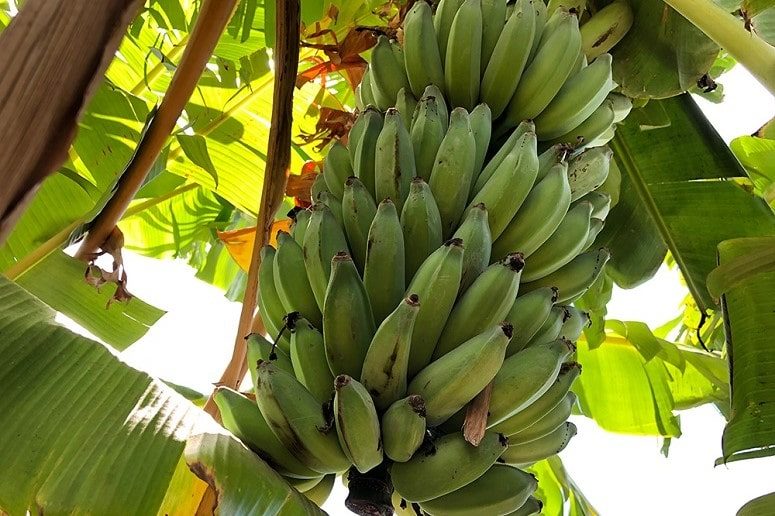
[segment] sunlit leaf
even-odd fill
[[[770,493],[751,500],[741,507],[736,516],[761,516],[775,513],[775,493]]]

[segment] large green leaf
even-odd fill
[[[775,493],[770,493],[753,499],[748,502],[738,511],[736,516],[763,516],[775,513]]]
[[[766,138],[751,136],[742,136],[735,139],[730,143],[730,147],[745,168],[758,194],[775,209],[775,140]]]
[[[607,321],[608,332],[605,341],[594,349],[583,339],[578,342],[578,360],[584,370],[574,387],[583,414],[591,418],[604,429],[621,433],[672,437],[680,435],[680,425],[673,411],[711,402],[726,403],[728,387],[726,362],[717,356],[655,337],[645,324],[637,322]]]
[[[201,488],[182,462],[183,452],[196,473],[203,463],[225,507],[252,507],[259,513],[274,510],[290,514],[313,514],[318,512],[264,463],[232,437],[224,435],[201,436],[202,432],[222,432],[212,420],[180,396],[142,372],[130,368],[100,344],[77,335],[53,322],[54,312],[19,287],[0,276],[0,390],[0,409],[4,423],[0,427],[0,510],[14,516],[30,512],[38,514],[153,514],[181,510]]]
[[[567,514],[571,516],[595,516],[599,514],[582,492],[568,473],[559,456],[555,455],[531,466],[530,471],[537,476],[539,483],[536,494],[544,504],[541,513],[546,516],[563,516]]]
[[[775,454],[775,348],[772,344],[772,336],[775,332],[775,298],[772,294],[775,283],[775,272],[765,272],[748,277],[729,289],[721,299],[727,331],[727,344],[732,372],[731,383],[732,390],[731,413],[722,440],[724,462]],[[723,242],[718,247],[719,264],[723,265],[743,256],[755,253],[773,246],[773,238],[744,238]]]
[[[716,305],[705,287],[706,276],[715,266],[715,249],[719,242],[734,237],[775,234],[775,216],[763,201],[727,179],[745,177],[745,172],[688,94],[676,98],[649,102],[644,108],[635,111],[618,129],[611,146],[622,174],[622,197],[610,215],[599,241],[611,249],[612,257],[608,271],[622,287],[632,287],[651,277],[668,249],[680,268],[692,295],[703,311]]]

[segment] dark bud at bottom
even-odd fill
[[[360,473],[353,466],[348,473],[348,483],[349,493],[345,501],[345,505],[350,511],[362,516],[389,516],[393,514],[392,497],[393,487],[386,463],[385,462],[364,474]]]

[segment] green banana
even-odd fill
[[[555,430],[560,426],[567,421],[577,400],[576,395],[572,392],[568,392],[561,402],[528,428],[524,430],[509,436],[510,440],[513,444],[519,444],[526,443],[541,438]]]
[[[283,475],[301,479],[319,478],[320,474],[304,465],[277,438],[262,415],[255,402],[238,392],[223,386],[218,386],[213,394],[213,399],[219,410],[223,426],[238,438],[253,451],[269,462]]]
[[[446,55],[450,34],[454,19],[464,0],[440,0],[437,5],[435,15],[433,18],[433,22],[437,40],[441,63],[445,63]],[[444,84],[435,82],[432,84]]]
[[[611,92],[606,98],[611,101],[614,114],[614,122],[618,123],[624,120],[630,112],[633,106],[631,99],[625,95]]]
[[[332,260],[331,278],[326,291],[323,315],[323,332],[327,361],[333,375],[345,374],[360,378],[362,363],[376,329],[367,293],[352,259],[345,253],[337,253]]]
[[[482,29],[481,64],[480,72],[483,76],[507,19],[506,12],[506,1],[502,0],[481,0],[481,5],[483,25]]]
[[[333,389],[333,382],[334,378],[327,364],[326,353],[323,336],[310,322],[298,316],[298,311],[287,315],[287,326],[291,333],[291,344],[290,357],[294,374],[301,384],[319,401],[321,405],[331,400]]]
[[[408,502],[422,502],[448,494],[472,482],[484,474],[495,462],[504,451],[507,445],[507,439],[497,433],[487,432],[477,448],[471,445],[463,439],[462,434],[456,433],[443,436],[434,443],[435,453],[418,453],[407,462],[392,464],[391,475],[395,490]]]
[[[438,107],[437,97],[427,96],[420,99],[411,129],[411,139],[415,158],[416,174],[427,182],[430,178],[438,150],[446,132],[448,121],[443,119]]]
[[[471,201],[471,205],[482,203],[487,207],[489,216],[488,221],[493,240],[497,241],[498,237],[502,234],[531,192],[538,172],[537,145],[536,134],[527,131],[517,142],[481,189],[476,194]]]
[[[341,200],[337,199],[331,192],[323,191],[318,194],[313,200],[313,204],[325,204],[330,210],[339,225],[343,227],[343,218]]]
[[[434,98],[436,102],[436,106],[444,128],[444,134],[448,130],[450,113],[444,95],[441,90],[440,87],[434,84],[430,84],[426,88],[423,93],[422,99]]]
[[[382,416],[383,442],[384,452],[386,456],[395,462],[407,462],[422,445],[426,432],[426,416],[424,400],[418,395],[410,395],[391,404]]]
[[[353,175],[352,166],[348,149],[338,141],[335,141],[329,149],[324,162],[323,171],[323,176],[329,191],[338,199],[342,199],[344,184],[347,178]]]
[[[562,136],[549,140],[549,144],[560,143],[567,143],[573,145],[577,148],[591,145],[596,139],[611,129],[614,123],[615,113],[613,109],[613,102],[607,98],[589,117],[575,128]]]
[[[462,108],[455,108],[452,112],[450,119],[450,126],[439,148],[430,178],[429,185],[437,204],[440,213],[442,224],[442,233],[445,239],[450,237],[456,228],[465,208],[471,182],[473,178],[476,154],[476,143],[471,128],[467,111]]]
[[[451,239],[430,255],[420,267],[407,288],[407,295],[414,293],[424,301],[420,308],[412,337],[410,352],[409,373],[410,378],[429,363],[435,346],[451,312],[458,293],[462,275],[463,243],[460,239]]]
[[[490,143],[492,123],[492,117],[490,107],[486,104],[482,103],[477,105],[469,114],[469,121],[476,146],[476,156],[474,168],[474,178],[478,176],[482,169],[488,148]],[[471,180],[471,186],[473,187],[475,181]]]
[[[538,137],[542,140],[546,140],[560,136],[571,130],[589,117],[603,102],[610,91],[614,86],[611,69],[612,59],[611,54],[602,54],[589,65],[568,79],[551,102],[534,120]]]
[[[556,286],[559,290],[559,296],[558,301],[562,303],[570,303],[585,293],[590,286],[599,276],[610,257],[610,253],[605,247],[588,251],[579,255],[570,262],[555,272],[535,281],[524,284],[522,290],[526,293],[544,286]]]
[[[556,381],[548,388],[544,394],[531,404],[505,420],[493,426],[491,430],[508,435],[516,434],[524,431],[548,414],[564,400],[573,383],[581,373],[581,367],[577,362],[562,364]]]
[[[290,229],[290,233],[294,239],[300,246],[303,245],[303,239],[307,229],[311,215],[310,211],[306,209],[299,209],[298,211],[294,211],[294,214],[292,218],[293,222]]]
[[[562,326],[568,315],[566,307],[561,305],[557,305],[552,307],[547,318],[535,334],[525,343],[525,348],[533,347],[539,345],[546,344],[559,338]],[[554,287],[556,292],[558,292],[557,297],[559,297],[559,290]]]
[[[462,408],[478,394],[497,374],[503,362],[505,351],[513,331],[509,323],[489,327],[485,330],[429,364],[414,377],[408,387],[408,393],[421,395],[425,402],[427,422],[429,426],[438,426]]]
[[[574,201],[593,191],[603,184],[608,176],[610,168],[610,162],[613,154],[609,147],[597,147],[586,150],[571,160],[568,165],[568,177],[571,193],[571,200]]]
[[[275,257],[275,288],[282,302],[285,312],[298,311],[316,327],[322,327],[322,314],[318,306],[307,276],[302,247],[287,233],[280,230],[277,234],[277,249]]]
[[[506,356],[508,357],[522,350],[547,320],[558,295],[558,290],[552,287],[546,287],[534,291],[522,296],[517,297],[505,319],[515,327],[515,333],[506,351]]]
[[[608,193],[597,190],[594,190],[580,197],[575,201],[572,202],[571,209],[577,205],[584,202],[589,202],[592,206],[592,210],[591,217],[603,220],[607,217],[611,207],[611,197]]]
[[[421,507],[423,511],[431,515],[458,516],[475,516],[485,514],[506,514],[521,507],[535,490],[538,484],[535,476],[516,468],[501,464],[495,464],[477,479],[462,488],[440,497],[422,503]]]
[[[323,480],[324,476],[320,475],[316,477],[309,479],[301,479],[290,477],[284,477],[285,480],[295,489],[301,493],[304,493],[310,490],[315,488]]]
[[[634,18],[632,10],[627,1],[614,1],[593,15],[581,26],[582,49],[590,60],[610,50],[625,36],[633,24]]]
[[[375,323],[380,324],[395,308],[400,302],[403,297],[405,286],[405,254],[403,234],[399,216],[394,203],[390,199],[386,199],[379,204],[369,231],[363,278],[363,283],[370,300],[371,307]]]
[[[504,113],[501,127],[508,129],[515,126],[522,120],[533,119],[546,108],[559,91],[572,71],[581,47],[581,37],[576,16],[566,11],[557,11],[552,17],[557,21],[544,30],[535,55],[525,70]]]
[[[580,72],[589,65],[587,58],[583,52],[579,52],[579,53],[569,76],[568,82],[569,81]],[[567,81],[563,86],[564,89],[567,84]]]
[[[353,134],[352,129],[349,144],[352,160],[352,164],[355,176],[360,180],[371,195],[375,196],[375,179],[376,149],[377,141],[383,125],[383,118],[381,113],[369,105],[358,117],[355,124],[359,126],[357,133]]]
[[[375,99],[380,110],[384,110],[393,105],[400,89],[410,87],[405,72],[404,63],[398,60],[391,43],[386,36],[380,35],[377,39],[377,44],[372,50],[370,66],[372,89],[375,93]]]
[[[506,515],[507,516],[531,516],[540,514],[543,508],[543,502],[536,498],[531,495],[526,502],[518,509]]]
[[[514,12],[510,15],[498,37],[497,42],[488,61],[482,61],[486,67],[483,73],[481,84],[480,99],[489,105],[494,118],[498,118],[504,112],[515,92],[528,60],[536,33],[536,10],[531,0],[517,0]],[[484,32],[486,37],[490,25],[488,17]]]
[[[361,109],[368,109],[369,106],[377,106],[377,102],[374,96],[371,81],[371,69],[369,66],[365,72],[359,85],[359,91],[358,91],[361,101],[362,107],[358,107]]]
[[[318,173],[314,179],[310,188],[310,195],[313,200],[317,198],[322,192],[328,192],[328,187],[326,183],[325,178],[322,173]]]
[[[341,227],[333,213],[325,204],[316,203],[310,208],[312,212],[302,246],[308,279],[318,307],[322,312],[331,271],[331,260],[338,252],[346,252],[348,248],[346,238]]]
[[[596,218],[592,218],[590,222],[590,230],[585,243],[584,250],[585,251],[589,250],[594,244],[597,237],[600,233],[604,227],[606,221]]]
[[[520,253],[508,254],[505,259],[495,263],[486,269],[460,298],[454,307],[440,336],[433,355],[436,358],[443,356],[505,318],[517,297],[522,269],[525,263]]]
[[[258,366],[258,381],[256,385],[256,398],[261,413],[278,440],[297,458],[309,468],[324,474],[341,472],[349,467],[350,463],[340,447],[337,438],[333,433],[324,431],[327,426],[320,403],[290,374],[280,369],[270,362],[261,362]]]
[[[559,163],[564,162],[573,149],[565,144],[555,144],[547,149],[538,156],[539,166],[536,183],[541,181],[546,176],[553,166]]]
[[[418,97],[422,96],[425,89],[430,83],[443,86],[444,82],[443,64],[433,25],[433,17],[430,5],[422,0],[415,3],[404,18],[404,51],[407,76],[413,93]]]
[[[554,382],[557,377],[563,362],[576,348],[568,341],[560,339],[548,344],[531,347],[513,355],[505,360],[500,370],[493,380],[489,411],[488,427],[494,426],[522,410],[542,396]]]
[[[326,502],[332,491],[335,483],[336,475],[330,474],[323,477],[323,478],[317,485],[303,493],[307,498],[320,507]]]
[[[465,0],[457,11],[451,26],[444,62],[445,90],[451,105],[455,107],[462,107],[468,110],[473,109],[479,97],[481,69],[481,53],[483,26],[481,0]]]
[[[534,131],[534,125],[530,119],[522,122],[514,129],[509,137],[500,147],[496,153],[482,170],[477,177],[472,191],[468,199],[473,199],[474,195],[481,190],[517,143],[526,133]]]
[[[353,259],[359,271],[363,271],[366,259],[368,233],[377,210],[374,200],[361,181],[357,178],[351,177],[346,180],[342,202],[343,223],[349,248]]]
[[[442,245],[442,239],[441,218],[433,195],[427,183],[418,177],[413,179],[410,185],[410,191],[401,213],[401,222],[404,243],[411,243],[404,246],[405,252],[405,282],[409,283],[428,256]]]
[[[377,140],[375,156],[375,198],[377,202],[390,198],[395,203],[397,210],[401,209],[408,193],[411,180],[416,174],[411,138],[396,108],[389,108],[386,113],[383,127]]]
[[[417,105],[417,101],[411,92],[405,88],[401,88],[397,95],[395,106],[399,113],[406,128],[410,128],[415,110]]]
[[[355,102],[356,111],[362,111],[366,106],[363,99],[362,93],[362,89],[363,81],[361,81],[355,88],[354,92]]]
[[[532,254],[527,262],[522,275],[522,280],[527,282],[539,279],[557,270],[569,262],[584,250],[589,235],[592,205],[585,202],[570,208],[562,221],[553,234]]]
[[[480,203],[473,206],[468,210],[460,226],[454,234],[452,238],[458,238],[465,242],[463,259],[462,276],[460,288],[460,293],[464,293],[473,282],[483,273],[490,263],[490,255],[492,243],[492,239],[488,222],[488,212],[484,204]]]
[[[566,422],[552,432],[538,439],[525,443],[510,445],[500,458],[507,464],[512,464],[517,466],[529,464],[539,461],[561,452],[568,444],[572,437],[576,434],[577,429],[573,422]]]
[[[335,380],[334,414],[337,432],[342,449],[352,463],[359,472],[364,473],[379,465],[382,461],[383,457],[380,434],[380,424],[376,409],[369,393],[364,386],[349,376],[345,375],[338,375]]]
[[[590,320],[588,314],[572,306],[565,306],[568,314],[563,323],[560,333],[560,338],[564,338],[572,342],[576,342],[583,332],[583,329],[589,324]]]
[[[535,32],[529,55],[528,62],[532,62],[537,52],[546,27],[546,23],[548,19],[548,12],[546,4],[543,2],[533,1],[532,5],[535,11]]]
[[[247,347],[246,358],[249,372],[251,377],[252,385],[255,386],[257,381],[257,365],[259,360],[266,361],[274,361],[278,367],[292,374],[293,374],[293,367],[289,355],[278,346],[275,346],[258,333],[252,333],[247,336],[246,341]]]
[[[547,240],[557,228],[565,216],[570,205],[571,195],[567,172],[567,165],[563,163],[555,164],[545,178],[532,189],[516,214],[502,233],[494,242],[491,258],[498,259],[510,252],[519,251],[527,258]]]
[[[283,326],[283,318],[285,311],[283,304],[277,292],[275,285],[275,260],[276,252],[275,248],[267,245],[262,248],[260,252],[261,262],[259,268],[259,278],[258,307],[260,315],[269,334],[272,339],[277,339]],[[289,342],[285,335],[279,338],[278,343],[284,350],[288,350]]]
[[[396,309],[384,320],[377,330],[370,344],[363,362],[361,381],[374,399],[375,404],[379,410],[384,410],[401,397],[405,396],[407,387],[407,375],[410,348],[412,336],[420,305],[418,297],[414,295],[410,295],[400,303]]]

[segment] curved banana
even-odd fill
[[[531,495],[526,502],[518,509],[505,516],[531,516],[540,514],[543,508],[543,502],[536,498]]]
[[[302,494],[313,489],[322,482],[325,476],[321,475],[314,478],[308,479],[300,479],[292,477],[283,477],[291,486]]]
[[[492,258],[498,259],[511,252],[519,251],[527,258],[547,240],[557,228],[567,213],[571,199],[570,187],[568,182],[567,167],[565,163],[556,164],[543,180],[534,186],[511,221],[499,237],[493,242]]]
[[[262,415],[255,402],[238,392],[220,385],[213,394],[213,399],[219,410],[223,426],[233,434],[252,450],[271,463],[282,475],[302,479],[320,478],[320,473],[309,468],[300,462],[277,438]]]
[[[401,214],[401,222],[404,242],[410,244],[404,246],[405,252],[405,280],[408,284],[427,257],[442,245],[441,217],[429,186],[422,178],[417,177],[412,180],[408,197],[404,204]]]
[[[395,490],[408,502],[422,502],[448,494],[472,482],[484,474],[495,462],[504,451],[508,441],[500,434],[487,432],[477,448],[464,441],[462,434],[456,433],[444,436],[434,442],[435,453],[417,453],[407,462],[392,464],[391,475]]]
[[[401,88],[398,92],[396,99],[395,107],[401,116],[404,125],[407,129],[411,128],[412,119],[417,106],[417,101],[411,92],[411,91],[405,88]]]
[[[632,10],[627,2],[619,0],[609,4],[593,15],[581,26],[582,49],[590,60],[610,50],[625,36],[633,24],[634,18]]]
[[[611,159],[613,154],[610,148],[606,147],[595,147],[586,150],[571,160],[568,165],[568,179],[571,191],[571,200],[574,201],[593,191],[603,184],[607,178],[609,173]]]
[[[505,514],[518,509],[523,505],[536,489],[538,482],[534,475],[513,467],[502,464],[495,464],[480,477],[469,484],[448,494],[422,503],[421,507],[423,511],[431,515],[458,516],[467,516]]]
[[[326,293],[331,272],[331,260],[338,252],[348,252],[347,241],[342,229],[333,213],[324,203],[314,203],[311,208],[311,215],[302,247],[308,280],[318,306],[321,311],[323,310]]]
[[[368,108],[368,106],[377,106],[377,102],[373,94],[371,74],[371,67],[368,67],[365,72],[359,85],[359,95],[363,108]]]
[[[533,281],[554,272],[569,262],[584,250],[589,235],[592,207],[590,203],[585,202],[570,208],[562,221],[553,234],[532,254],[527,262],[522,275],[523,282]]]
[[[416,97],[422,96],[425,89],[430,83],[440,86],[444,86],[444,75],[443,64],[433,25],[433,17],[430,5],[422,0],[415,3],[404,18],[404,53],[407,77],[412,91]]]
[[[351,465],[341,449],[335,434],[324,430],[327,426],[320,403],[292,375],[281,370],[270,362],[261,362],[258,366],[258,381],[256,387],[257,403],[262,415],[277,438],[295,457],[309,468],[324,474],[342,472]]]
[[[426,435],[426,420],[424,399],[418,395],[411,395],[392,403],[385,412],[381,421],[383,433],[383,444],[385,455],[395,462],[407,462],[420,447]]]
[[[342,202],[342,210],[343,224],[349,248],[353,259],[359,271],[363,271],[366,259],[368,233],[377,210],[375,202],[361,181],[355,177],[351,177],[346,180]]]
[[[585,244],[584,251],[589,250],[595,243],[597,237],[603,229],[606,221],[596,218],[592,218],[590,222],[590,231],[588,235],[587,240]]]
[[[259,312],[269,334],[272,339],[277,339],[283,326],[283,318],[285,311],[283,304],[277,292],[275,285],[275,267],[274,263],[276,254],[276,249],[266,244],[260,251],[261,263],[259,269],[259,279],[258,306]],[[278,344],[286,351],[289,349],[289,341],[284,335],[279,338]]]
[[[571,209],[578,204],[585,202],[589,202],[592,206],[592,210],[591,217],[596,219],[605,220],[611,208],[611,197],[608,193],[597,190],[594,190],[580,197],[571,204]]]
[[[541,397],[520,411],[492,427],[492,430],[507,435],[516,434],[529,428],[549,413],[564,400],[573,383],[581,373],[581,367],[578,363],[572,362],[561,366],[557,379],[546,391]]]
[[[439,110],[437,96],[427,96],[420,99],[411,128],[411,140],[415,158],[416,174],[427,182],[430,178],[436,158],[437,153],[445,134],[448,121],[443,119],[443,114]]]
[[[481,0],[482,19],[483,21],[482,34],[481,57],[480,61],[481,65],[480,72],[483,76],[507,19],[506,12],[506,1],[502,0]]]
[[[586,291],[599,276],[610,257],[610,253],[605,247],[588,251],[579,255],[570,262],[555,272],[535,281],[523,284],[522,289],[524,293],[546,286],[556,286],[559,290],[559,303],[570,303],[585,293]]]
[[[538,156],[539,168],[536,179],[536,183],[541,181],[548,173],[554,165],[564,162],[568,156],[572,153],[573,149],[569,146],[565,144],[555,144],[543,152]]]
[[[531,0],[518,0],[515,5],[515,10],[509,17],[498,37],[497,42],[488,61],[483,61],[485,68],[482,78],[480,96],[481,100],[489,105],[494,118],[498,118],[506,108],[514,94],[527,63],[536,33],[536,10]],[[489,21],[485,26],[485,36],[488,31]]]
[[[292,374],[293,374],[293,367],[289,355],[278,346],[275,346],[262,336],[256,333],[250,333],[246,339],[247,348],[246,357],[247,363],[253,386],[255,386],[257,381],[257,369],[259,360],[264,361],[273,361],[280,368]]]
[[[283,231],[277,231],[277,250],[275,256],[275,265],[276,273],[274,277],[276,291],[281,300],[286,313],[296,311],[300,313],[317,327],[322,327],[322,314],[318,306],[307,276],[302,247],[287,233]]]
[[[497,424],[522,410],[541,397],[556,380],[561,366],[564,361],[575,349],[571,342],[559,339],[549,344],[531,347],[513,355],[505,360],[498,374],[494,378],[489,410],[488,427],[492,427]]]
[[[437,5],[435,14],[433,18],[433,23],[436,35],[441,62],[445,64],[446,55],[450,33],[453,23],[455,17],[464,0],[440,0]],[[434,83],[433,84],[443,85],[443,83]]]
[[[559,143],[565,143],[570,144],[578,148],[588,146],[594,146],[595,140],[612,128],[616,114],[613,109],[613,102],[607,98],[587,119],[572,130],[562,136],[549,140],[550,144]]]
[[[517,297],[505,319],[515,327],[514,335],[506,351],[506,356],[508,357],[522,350],[547,320],[557,298],[558,290],[552,287],[545,287],[521,296]]]
[[[448,130],[450,113],[446,100],[439,86],[435,84],[431,84],[426,87],[423,93],[422,99],[433,98],[435,99],[438,112],[444,128],[444,134]]]
[[[459,299],[455,305],[440,336],[433,355],[436,358],[444,356],[465,342],[503,320],[511,309],[519,289],[521,273],[525,263],[520,253],[512,253],[502,260],[493,264],[482,273]]]
[[[290,234],[299,245],[303,244],[304,235],[308,226],[311,215],[310,211],[306,209],[301,209],[293,212],[292,221],[293,222],[290,229]]]
[[[359,379],[364,358],[376,329],[367,293],[352,259],[345,253],[339,253],[333,256],[331,278],[326,293],[323,314],[323,333],[328,365],[334,375],[346,374]]]
[[[614,122],[618,123],[624,120],[633,108],[632,100],[625,95],[611,92],[606,98],[611,101],[614,112]]]
[[[563,10],[558,10],[552,17],[557,21],[549,20],[546,30],[542,33],[540,42],[535,55],[525,70],[502,117],[501,127],[507,129],[515,126],[522,120],[533,119],[546,108],[559,91],[572,71],[581,48],[581,37],[576,16]]]
[[[323,336],[310,322],[298,316],[298,312],[287,315],[287,326],[291,333],[291,344],[290,357],[294,374],[301,384],[319,401],[321,405],[331,400],[333,392],[333,382],[334,378],[327,364],[326,353]]]
[[[497,240],[517,213],[523,203],[531,192],[538,172],[537,144],[536,135],[531,132],[526,132],[516,143],[480,190],[474,195],[470,205],[482,203],[487,207],[489,216],[488,221],[493,240]],[[512,249],[516,251],[521,249]]]
[[[318,173],[315,177],[310,188],[310,195],[313,200],[317,198],[320,194],[324,192],[328,192],[328,187],[326,183],[325,178],[322,173]]]
[[[383,458],[380,433],[380,422],[372,399],[365,387],[354,379],[346,375],[338,375],[335,380],[334,414],[337,432],[340,444],[345,454],[359,472],[364,473],[379,465]]]
[[[453,350],[428,365],[413,378],[408,387],[408,393],[421,395],[425,402],[427,422],[429,426],[437,426],[445,421],[468,403],[496,376],[503,362],[505,350],[512,335],[512,327],[507,323],[495,325],[463,343]]]
[[[378,325],[390,314],[401,301],[403,297],[405,288],[405,254],[403,234],[399,216],[394,203],[390,199],[386,199],[379,204],[369,231],[365,267],[364,265],[363,283],[370,300],[374,321]]]
[[[582,334],[585,327],[588,326],[590,321],[588,313],[582,311],[572,306],[567,306],[566,308],[568,315],[563,322],[563,323],[560,333],[560,337],[568,340],[572,342],[576,342]]]
[[[449,128],[439,148],[431,174],[429,184],[441,216],[443,237],[448,239],[457,227],[466,205],[470,184],[473,179],[476,154],[476,143],[471,128],[467,111],[462,108],[455,108],[451,115]]]
[[[407,295],[414,293],[424,301],[420,308],[412,337],[412,342],[410,350],[409,377],[413,376],[430,362],[435,346],[451,312],[458,293],[462,275],[462,268],[464,249],[461,239],[451,239],[430,255],[420,267],[407,288]]]
[[[611,69],[612,59],[610,54],[601,54],[592,63],[568,79],[551,102],[534,120],[538,137],[542,140],[548,140],[562,135],[571,130],[589,117],[603,102],[610,91],[614,86]]]
[[[416,171],[411,139],[398,111],[394,108],[389,108],[385,114],[384,124],[377,140],[376,148],[375,177],[375,200],[379,202],[387,198],[392,199],[399,212],[407,196],[411,179],[416,175]]]
[[[377,40],[377,44],[372,50],[370,66],[372,89],[375,93],[375,99],[380,110],[384,110],[393,105],[401,88],[410,88],[405,72],[404,63],[398,60],[391,43],[386,36],[380,35]]]
[[[342,199],[344,184],[347,178],[353,175],[352,166],[348,149],[338,141],[335,141],[328,150],[323,167],[323,176],[329,191],[338,199]]]
[[[561,452],[568,444],[577,431],[576,426],[571,422],[567,422],[552,432],[538,439],[525,443],[510,445],[500,458],[507,464],[520,465],[530,464],[544,459]]]
[[[468,288],[484,271],[489,266],[492,241],[488,220],[488,212],[484,204],[476,204],[468,210],[460,226],[452,237],[457,238],[465,242],[463,260],[462,276],[460,288],[460,294],[464,293]]]
[[[572,409],[576,402],[577,398],[573,392],[568,392],[558,405],[553,408],[531,426],[521,431],[509,436],[511,442],[516,445],[532,441],[548,435],[566,422],[572,413]]]
[[[350,133],[349,148],[354,174],[360,180],[371,195],[375,196],[375,179],[376,149],[377,141],[383,126],[383,118],[381,112],[369,105],[365,110],[360,113]]]
[[[492,123],[492,117],[490,107],[486,104],[482,103],[477,105],[469,114],[469,121],[476,146],[476,154],[473,179],[478,176],[482,170],[487,151],[490,143]],[[473,188],[474,182],[472,178],[471,185]]]
[[[530,119],[522,122],[514,129],[509,137],[500,147],[496,153],[482,170],[477,177],[472,191],[468,198],[473,199],[474,195],[480,191],[494,173],[496,169],[500,166],[506,157],[513,149],[522,136],[529,132],[534,132],[534,125]]]
[[[325,204],[330,210],[339,225],[343,227],[343,218],[341,201],[334,196],[331,192],[325,191],[321,191],[313,200],[315,204]]]
[[[549,15],[545,2],[531,2],[535,12],[536,21],[535,24],[535,32],[529,55],[528,62],[532,62],[537,52],[547,25]]]
[[[407,375],[411,340],[420,305],[419,298],[415,295],[411,295],[400,303],[396,309],[384,320],[377,330],[370,344],[364,359],[361,375],[361,381],[373,398],[375,404],[379,410],[384,410],[401,397],[405,396],[407,388]]]
[[[307,498],[320,507],[326,502],[333,489],[336,478],[336,475],[330,474],[323,477],[323,478],[317,485],[303,493]]]
[[[561,305],[555,305],[551,309],[547,318],[535,334],[526,343],[525,348],[528,348],[549,343],[559,338],[562,326],[568,315],[566,307]],[[557,293],[557,297],[559,297],[559,289],[553,287]]]
[[[445,82],[445,91],[452,107],[462,107],[468,110],[473,109],[479,97],[481,69],[483,21],[482,17],[481,0],[465,0],[457,11],[450,29],[445,56],[444,70]]]

